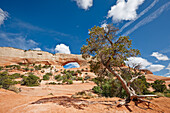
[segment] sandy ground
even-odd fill
[[[34,87],[18,86],[22,89],[21,90],[20,94],[22,95],[33,96],[46,96],[50,94],[52,94],[56,96],[70,96],[74,94],[76,93],[74,92],[78,92],[84,90],[92,89],[95,85],[93,82],[85,83],[80,82],[82,81],[73,81],[73,84],[71,85],[47,85],[43,84],[39,87]]]
[[[0,113],[126,113],[130,112],[137,113],[169,113],[170,111],[170,98],[162,97],[151,100],[152,104],[150,105],[151,109],[147,109],[147,106],[143,103],[144,104],[139,104],[138,107],[134,105],[134,101],[130,103],[130,106],[126,107],[125,106],[121,107],[116,107],[116,102],[120,99],[118,98],[100,98],[83,100],[79,99],[71,99],[70,97],[56,96],[44,96],[40,97],[34,96],[29,96],[25,95],[17,94],[13,92],[2,89],[0,89]],[[111,103],[113,105],[108,105]],[[83,104],[80,103],[85,103]]]
[[[8,90],[0,89],[0,113],[126,113],[130,112],[137,113],[170,113],[170,98],[162,97],[151,100],[149,100],[153,103],[149,105],[151,109],[147,109],[147,107],[146,103],[142,103],[137,106],[135,106],[134,102],[130,102],[130,106],[126,107],[125,106],[121,107],[116,107],[116,106],[119,102],[120,99],[115,97],[113,98],[104,98],[86,99],[80,100],[82,99],[74,99],[70,98],[72,94],[74,94],[79,91],[88,90],[93,88],[95,84],[93,82],[85,83],[81,83],[81,81],[74,81],[74,84],[70,85],[44,85],[47,83],[43,81],[41,85],[37,87],[33,87],[19,86],[17,87],[20,87],[22,91],[18,94]],[[166,82],[167,86],[170,82],[170,78],[150,75],[151,76],[147,75],[149,76],[146,76],[148,82],[152,82],[156,79],[162,79],[166,80]]]
[[[47,86],[42,84],[41,87],[27,87],[21,86],[22,92],[18,94],[8,90],[0,89],[0,113],[126,113],[130,112],[139,113],[170,113],[170,98],[162,97],[151,100],[152,104],[150,105],[151,109],[147,109],[147,106],[143,103],[138,105],[138,107],[134,105],[134,101],[130,103],[130,106],[126,107],[125,106],[121,107],[116,107],[116,106],[119,102],[118,103],[119,98],[113,97],[115,98],[106,98],[84,99],[74,99],[70,98],[71,95],[79,91],[91,89],[95,84],[91,82],[89,83],[84,83],[78,82],[71,85],[51,85]],[[54,95],[49,95],[51,93]]]

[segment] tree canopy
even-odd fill
[[[107,25],[105,28],[97,26],[95,26],[89,30],[89,37],[87,40],[87,45],[83,45],[81,49],[81,51],[83,58],[91,58],[90,62],[90,67],[93,72],[97,75],[98,75],[101,80],[109,77],[111,74],[115,76],[120,81],[122,86],[126,92],[128,96],[127,100],[130,101],[133,97],[137,95],[135,92],[135,90],[130,86],[134,85],[132,84],[137,78],[142,76],[142,75],[139,70],[140,66],[138,64],[134,64],[134,68],[125,68],[125,63],[128,59],[126,58],[130,57],[134,57],[138,55],[140,55],[140,53],[138,49],[133,49],[132,46],[132,40],[130,40],[128,36],[117,36],[116,33],[118,30],[118,28],[116,28],[112,25]],[[125,71],[127,76],[128,77],[125,76],[124,78]],[[127,79],[125,78],[130,77]]]

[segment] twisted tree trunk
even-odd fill
[[[135,92],[135,91],[130,85],[134,80],[143,75],[139,75],[135,77],[131,77],[133,78],[127,83],[121,76],[121,75],[114,70],[113,70],[108,66],[106,65],[105,67],[114,75],[115,75],[120,82],[121,82],[122,86],[126,92],[128,96],[125,100],[125,101],[122,102],[117,106],[128,105],[129,102],[130,104],[130,101],[134,99],[134,100],[142,102],[148,102],[148,106],[149,108],[149,103],[151,102],[144,100],[140,99],[142,98],[151,97],[155,97],[158,95],[137,95]]]

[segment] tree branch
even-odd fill
[[[132,77],[132,78],[128,83],[127,85],[130,86],[131,83],[136,79],[144,75],[139,75],[135,77]]]

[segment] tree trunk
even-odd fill
[[[121,82],[122,86],[128,95],[128,96],[125,100],[125,101],[120,102],[118,106],[129,105],[127,104],[131,102],[130,101],[135,99],[137,101],[144,102],[148,102],[148,107],[150,102],[145,100],[140,99],[142,98],[151,97],[157,97],[157,95],[137,95],[135,92],[135,91],[130,85],[134,80],[141,76],[140,74],[138,77],[136,77],[132,78],[129,83],[126,82],[121,76],[121,75],[114,70],[113,71],[110,67],[106,66],[105,66],[111,73],[117,77],[120,82]]]

